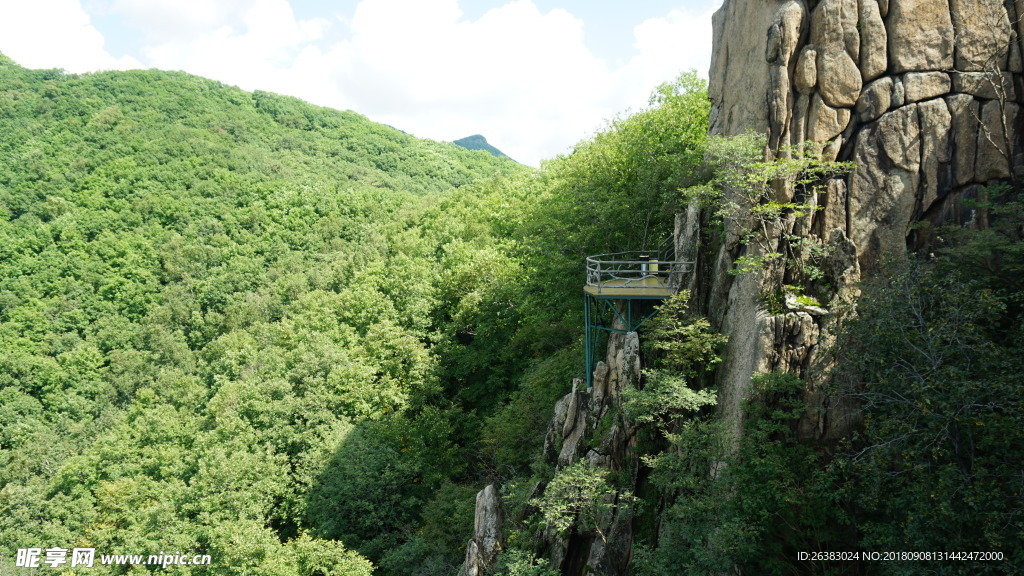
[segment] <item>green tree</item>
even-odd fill
[[[764,273],[765,299],[770,305],[787,282],[802,292],[818,292],[820,296],[832,296],[820,266],[827,253],[819,238],[793,233],[795,222],[807,222],[816,210],[821,208],[820,198],[828,181],[851,170],[852,163],[821,161],[815,142],[809,142],[782,149],[775,158],[766,158],[765,136],[753,133],[729,137],[711,137],[708,143],[707,165],[712,175],[707,180],[683,190],[683,200],[711,211],[709,223],[722,227],[725,245],[737,255],[731,274]]]
[[[602,540],[606,539],[605,533],[616,510],[632,506],[634,499],[629,491],[619,490],[607,482],[607,470],[591,467],[585,460],[580,460],[558,471],[544,489],[543,495],[530,501],[530,504],[538,508],[545,523],[551,526],[558,532],[563,533],[575,527],[582,531],[596,533]]]
[[[755,374],[751,397],[743,404],[746,417],[743,435],[734,443],[726,438],[721,423],[708,416],[685,420],[668,435],[671,447],[645,460],[653,468],[652,481],[668,499],[657,539],[640,548],[639,574],[701,574],[736,570],[746,573],[771,574],[811,573],[840,574],[845,568],[803,562],[797,552],[853,550],[852,525],[841,500],[838,479],[827,468],[828,457],[797,438],[795,425],[807,409],[803,399],[803,382],[789,373]]]
[[[727,341],[727,336],[713,332],[707,319],[692,314],[690,310],[690,292],[683,290],[658,306],[658,314],[649,322],[646,333],[651,349],[660,355],[656,356],[657,368],[644,370],[645,381],[642,388],[629,388],[624,391],[626,413],[638,423],[656,422],[660,427],[671,427],[676,420],[697,414],[702,408],[716,403],[716,391],[712,389],[699,389],[699,378],[722,360],[718,353]]]
[[[1006,563],[971,566],[971,573],[1007,573],[1020,563],[1024,513],[1019,497],[1024,486],[1020,477],[1021,445],[1021,340],[1018,329],[1004,330],[1009,309],[1000,295],[980,284],[990,278],[967,279],[944,268],[974,267],[977,262],[934,264],[912,260],[892,263],[883,275],[865,287],[856,319],[850,323],[842,348],[843,393],[857,402],[864,422],[850,454],[841,461],[854,481],[851,496],[864,510],[860,525],[866,547],[898,545],[907,549],[961,550],[972,549],[1001,552],[1008,558]],[[920,571],[924,564],[903,563],[885,567],[885,571],[903,575]],[[945,566],[944,573],[962,573],[967,567]]]

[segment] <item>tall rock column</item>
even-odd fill
[[[467,543],[465,560],[458,576],[484,576],[491,573],[490,568],[495,559],[502,548],[502,526],[503,518],[500,495],[493,483],[477,493],[474,523],[474,537]]]
[[[1021,162],[1019,98],[1022,92],[1023,0],[726,0],[713,18],[714,44],[709,89],[712,105],[711,133],[729,136],[752,130],[768,136],[767,156],[788,154],[787,148],[809,141],[824,160],[849,160],[857,163],[851,173],[828,184],[826,192],[813,200],[824,208],[814,214],[809,225],[780,230],[780,234],[795,234],[826,247],[833,255],[829,281],[835,288],[835,298],[814,314],[791,307],[773,316],[761,304],[766,279],[751,275],[731,277],[726,272],[743,247],[726,242],[710,268],[716,271],[697,286],[707,312],[731,338],[726,359],[718,371],[721,415],[738,431],[741,421],[739,408],[755,371],[784,370],[813,378],[824,361],[818,351],[831,336],[829,323],[836,306],[853,298],[860,275],[874,272],[884,257],[921,247],[915,224],[971,221],[973,214],[960,200],[977,196],[984,184],[1011,177]],[[810,435],[825,436],[841,434],[841,418],[824,417],[803,427]],[[677,222],[680,230],[691,230],[698,214],[692,209]],[[824,402],[815,391],[820,382],[808,382],[808,399]]]
[[[544,457],[557,471],[581,460],[589,466],[615,472],[628,477],[635,483],[637,470],[637,461],[635,453],[636,431],[634,424],[624,416],[622,392],[627,386],[635,386],[641,375],[639,338],[635,332],[610,335],[605,360],[599,362],[594,371],[593,387],[586,391],[581,380],[574,381],[573,390],[557,403],[545,440]],[[626,574],[630,562],[633,539],[631,506],[617,507],[609,524],[603,528],[604,538],[592,533],[577,533],[561,534],[549,529],[542,536],[542,546],[551,564],[569,576],[588,574],[609,575]]]

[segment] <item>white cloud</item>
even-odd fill
[[[287,0],[253,0],[235,3],[245,8],[228,21],[211,9],[197,10],[198,18],[209,29],[201,35],[185,37],[172,36],[163,41],[149,44],[142,49],[147,61],[155,67],[163,69],[178,69],[239,85],[247,89],[272,89],[287,93],[295,93],[281,80],[289,75],[289,71],[305,44],[320,39],[326,22],[319,20],[297,21]],[[195,6],[217,4],[209,0],[189,0]],[[138,12],[134,17],[141,18],[146,15]],[[164,9],[158,3],[159,13]]]
[[[251,90],[260,89],[294,95],[319,105],[352,110],[422,137],[448,141],[479,132],[515,159],[531,164],[565,151],[619,111],[643,106],[652,88],[693,66],[706,73],[711,41],[710,14],[720,0],[705,0],[707,11],[675,11],[635,26],[635,55],[615,70],[593,54],[584,43],[584,22],[563,9],[542,12],[531,0],[509,0],[472,21],[463,16],[459,0],[362,0],[353,13],[333,15],[332,19],[298,19],[288,0],[104,0],[103,9],[135,29],[144,44],[138,51],[147,66],[191,72]],[[0,18],[0,48],[26,66],[60,66],[72,71],[139,66],[133,59],[115,59],[103,51],[103,41],[77,0],[25,1]]]
[[[636,54],[623,69],[619,70],[615,83],[617,89],[612,98],[618,102],[625,102],[634,108],[643,106],[653,88],[661,83],[674,79],[679,73],[693,69],[707,79],[712,47],[712,30],[711,19],[714,12],[721,4],[723,0],[711,0],[701,9],[684,10],[680,9],[673,10],[664,17],[648,19],[634,28]]]
[[[109,9],[113,13],[119,14],[132,26],[143,33],[149,42],[161,43],[201,37],[221,27],[237,26],[259,0],[113,0]]]
[[[721,0],[707,4],[702,11],[673,10],[665,17],[646,20],[635,28],[636,48],[639,53],[633,60],[630,65],[651,78],[663,78],[670,77],[674,71],[696,68],[701,75],[707,77],[712,47],[712,30],[711,21],[713,13],[721,4]]]
[[[31,0],[5,3],[0,20],[0,51],[23,66],[30,68],[62,68],[69,72],[78,73],[97,70],[142,68],[139,61],[131,57],[115,58],[104,49],[104,37],[91,23],[90,19],[78,0]]]
[[[562,9],[541,13],[530,0],[516,0],[490,11],[475,21],[464,19],[457,0],[363,0],[347,23],[297,20],[287,0],[235,0],[232,14],[214,8],[215,0],[188,0],[191,21],[167,17],[167,1],[118,0],[118,7],[138,23],[161,19],[166,22],[144,51],[148,64],[163,69],[180,69],[251,89],[262,89],[295,95],[317,104],[354,110],[422,137],[448,141],[480,132],[516,159],[533,164],[566,149],[615,110],[606,103],[597,104],[610,89],[611,75],[604,63],[589,52],[583,42],[583,23]],[[323,41],[329,26],[346,27],[347,37],[330,43]],[[206,28],[203,34],[174,35],[172,30],[185,26]]]
[[[450,140],[480,132],[514,158],[534,164],[541,158],[564,150],[612,110],[593,104],[595,95],[606,93],[610,77],[606,66],[584,47],[582,22],[561,9],[542,14],[530,0],[519,0],[489,11],[476,21],[464,20],[455,0],[364,0],[352,20],[351,69],[339,79],[354,109],[422,136]]]

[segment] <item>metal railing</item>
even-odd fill
[[[692,270],[693,262],[671,260],[671,249],[621,252],[591,256],[586,258],[587,285],[595,287],[600,291],[604,287],[614,287],[618,289],[650,289],[655,283],[676,289],[681,283],[683,276]]]

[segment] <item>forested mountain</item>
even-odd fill
[[[6,59],[0,62],[0,424],[0,542],[5,566],[20,547],[94,547],[98,554],[147,554],[200,551],[217,558],[209,573],[308,574],[321,565],[356,574],[370,564],[346,550],[357,548],[376,559],[417,525],[420,509],[438,487],[467,467],[454,430],[464,424],[457,404],[445,400],[439,350],[454,346],[465,315],[492,303],[462,304],[516,272],[505,256],[510,242],[495,229],[517,198],[511,193],[496,203],[489,182],[525,172],[516,164],[455,146],[416,139],[350,112],[332,111],[268,93],[250,93],[184,74],[146,71],[74,75],[26,70]],[[474,203],[494,203],[486,210],[473,210]]]
[[[453,141],[454,144],[469,150],[483,150],[488,152],[497,157],[507,157],[507,155],[489,143],[484,136],[477,134]]]
[[[488,485],[493,536],[484,569],[505,576],[569,574],[920,574],[1014,574],[1024,564],[1024,453],[1021,373],[1024,359],[1021,190],[1019,180],[993,177],[942,199],[956,218],[913,225],[920,254],[904,253],[910,236],[895,234],[896,258],[861,252],[844,232],[856,218],[841,180],[866,166],[833,162],[840,150],[817,141],[785,148],[771,131],[708,138],[709,122],[739,121],[740,106],[713,111],[706,83],[690,72],[654,90],[648,108],[609,122],[569,152],[532,169],[482,151],[422,140],[361,117],[264,92],[250,93],[182,73],[139,71],[78,75],[26,69],[0,56],[0,574],[43,572],[49,549],[95,549],[94,575],[158,570],[191,575],[453,575],[474,547],[474,497]],[[615,335],[593,391],[572,382],[585,375],[581,293],[586,255],[660,247],[667,238],[692,266],[681,291],[636,335]],[[839,563],[798,554],[865,552],[997,552],[1003,560],[925,559]],[[149,555],[209,559],[209,564],[145,565]],[[12,567],[38,548],[38,570]],[[903,170],[885,158],[879,169]]]
[[[11,566],[19,549],[95,548],[97,574],[126,573],[129,566],[100,566],[100,554],[209,554],[212,565],[168,567],[181,574],[361,574],[376,566],[379,574],[448,574],[460,563],[473,520],[473,494],[490,479],[528,477],[552,403],[581,372],[579,288],[584,254],[662,240],[670,232],[676,184],[692,179],[692,163],[706,132],[706,99],[694,77],[664,90],[648,116],[615,120],[608,127],[633,139],[598,138],[541,173],[483,152],[417,139],[349,112],[329,110],[270,93],[250,93],[182,73],[139,71],[72,75],[53,70],[26,70],[4,57],[0,62],[0,524],[0,566]],[[672,127],[680,114],[694,114],[692,126]],[[633,169],[656,147],[661,160]]]

